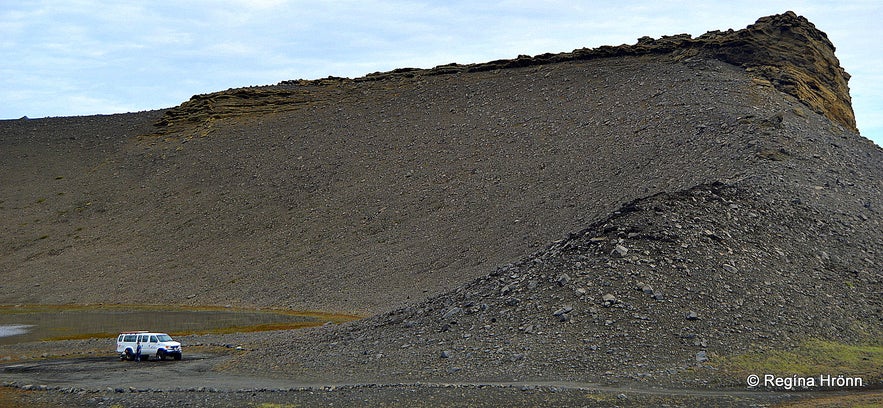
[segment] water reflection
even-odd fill
[[[30,325],[12,324],[14,325],[0,325],[0,338],[21,335],[27,333],[32,326]]]
[[[89,308],[69,310],[50,307],[34,307],[32,308],[0,308],[0,344],[12,344],[32,341],[67,338],[80,338],[92,335],[113,335],[121,331],[134,330],[144,330],[184,334],[242,327],[251,327],[261,325],[274,325],[320,324],[326,321],[314,315],[303,315],[265,311],[213,310],[140,310]]]

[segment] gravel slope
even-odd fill
[[[365,400],[397,405],[411,393],[473,405],[507,387],[474,393],[475,383],[554,381],[620,386],[733,389],[742,381],[720,373],[717,365],[727,357],[748,351],[791,348],[812,337],[844,343],[878,344],[883,335],[883,228],[883,150],[850,129],[848,95],[832,94],[837,115],[824,111],[825,100],[808,103],[793,97],[813,93],[811,70],[799,72],[753,60],[750,70],[779,73],[765,78],[712,56],[683,37],[671,44],[691,44],[688,52],[635,52],[648,42],[598,58],[550,61],[519,58],[493,68],[418,75],[407,69],[358,81],[334,79],[231,91],[192,101],[247,109],[228,116],[209,109],[188,123],[157,132],[180,109],[119,115],[0,122],[0,303],[132,303],[272,307],[357,313],[372,317],[346,324],[299,331],[240,335],[247,351],[211,368],[218,373],[296,383],[400,384],[385,391],[350,388],[335,402]],[[247,404],[262,401],[328,402],[310,389],[280,396],[190,392],[160,397],[164,404]],[[86,406],[129,400],[135,407],[152,403],[150,393],[121,396],[106,391],[98,395],[41,394],[32,402],[50,404],[59,399]],[[536,393],[498,395],[492,402],[593,404],[583,390],[555,393],[543,388]],[[847,80],[835,60],[821,58],[808,65],[826,69],[827,84],[843,91]],[[262,97],[278,97],[280,88],[290,103],[268,107]],[[721,404],[755,405],[756,399],[713,398]],[[452,389],[418,386],[419,381],[462,384]],[[616,404],[669,403],[645,396]],[[782,34],[808,28],[788,19]],[[711,404],[705,397],[692,395],[684,404]]]
[[[664,58],[626,57],[488,72],[362,83],[354,90],[360,97],[285,113],[221,120],[206,137],[189,139],[137,138],[160,113],[4,122],[3,202],[0,206],[4,231],[0,265],[7,274],[0,300],[5,303],[168,303],[190,305],[270,306],[374,314],[450,290],[602,218],[628,201],[665,191],[680,191],[702,183],[737,180],[770,164],[759,153],[774,152],[799,134],[779,131],[772,122],[829,124],[800,104],[770,87],[756,84],[741,69],[713,60],[675,62]],[[133,278],[159,276],[170,284],[132,283]]]

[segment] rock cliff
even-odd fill
[[[857,131],[848,85],[849,75],[840,65],[835,53],[835,48],[826,35],[805,18],[790,11],[783,14],[763,17],[743,30],[711,31],[696,38],[686,34],[664,36],[658,39],[642,36],[635,45],[604,46],[592,49],[583,48],[567,53],[552,53],[464,65],[453,63],[428,69],[404,68],[353,79],[331,77],[319,80],[284,81],[278,85],[235,89],[196,96],[167,112],[156,124],[156,135],[180,132],[205,135],[214,120],[233,116],[254,115],[298,109],[319,103],[341,93],[351,92],[356,83],[459,73],[487,71],[590,59],[645,55],[667,55],[678,60],[713,58],[742,67],[752,73],[759,83],[771,85],[780,91],[796,98],[814,111],[851,130]]]

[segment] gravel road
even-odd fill
[[[110,356],[100,356],[35,360],[5,364],[0,369],[5,389],[18,391],[17,402],[33,406],[50,406],[58,404],[77,407],[112,406],[117,403],[129,407],[198,406],[224,407],[253,406],[260,404],[291,404],[345,406],[359,405],[390,406],[495,406],[501,403],[514,406],[555,405],[606,406],[614,402],[620,406],[642,406],[648,404],[661,404],[717,406],[746,406],[794,400],[811,394],[775,393],[739,390],[676,389],[642,386],[637,384],[613,386],[590,383],[544,381],[506,382],[491,381],[448,383],[429,382],[351,383],[309,383],[283,378],[238,375],[216,370],[228,358],[227,354],[201,353],[190,354],[182,361],[151,361],[139,363],[119,360]]]

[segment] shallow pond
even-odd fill
[[[170,309],[116,306],[87,307],[77,306],[0,306],[0,344],[12,344],[31,341],[73,339],[95,337],[112,337],[121,331],[144,330],[163,332],[175,335],[206,333],[221,333],[299,328],[320,325],[330,321],[337,323],[356,318],[351,316],[304,312],[222,309]]]

